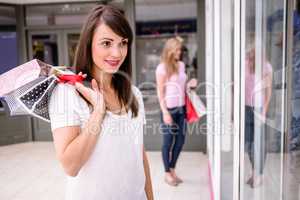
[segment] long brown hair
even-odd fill
[[[181,48],[182,44],[182,42],[177,38],[171,38],[167,40],[163,49],[161,57],[161,62],[165,64],[166,72],[168,77],[175,73],[178,73],[178,67],[179,69],[178,62],[175,58],[175,54],[176,48]]]
[[[82,72],[87,74],[87,79],[89,82],[92,78],[91,74],[92,70],[93,62],[91,48],[92,50],[92,40],[95,29],[102,23],[103,23],[109,27],[118,35],[124,38],[128,38],[128,51],[126,57],[124,61],[120,67],[118,72],[113,75],[111,85],[112,83],[112,88],[117,92],[118,99],[122,106],[124,105],[127,113],[130,107],[134,117],[136,117],[138,112],[138,104],[136,99],[132,92],[131,85],[132,70],[131,55],[131,47],[133,38],[133,34],[129,24],[124,15],[124,13],[121,9],[114,7],[110,5],[99,5],[91,10],[82,29],[79,41],[76,52],[73,66],[75,66],[77,73]]]

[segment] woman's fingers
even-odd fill
[[[86,88],[82,83],[76,82],[75,85],[75,87],[79,93],[81,93],[86,99],[90,101],[90,92],[89,88]]]
[[[91,83],[91,86],[92,88],[85,87],[84,85],[78,82],[75,83],[75,86],[78,92],[82,94],[86,99],[87,100],[95,107],[93,108],[99,109],[97,108],[101,109],[101,112],[105,110],[105,106],[103,96],[99,89],[98,85],[95,79],[93,79]]]
[[[192,79],[187,83],[187,87],[190,88],[196,88],[197,86],[197,80],[194,78]]]
[[[166,115],[164,115],[163,118],[164,123],[170,125],[172,124],[172,119],[170,115],[168,114]]]
[[[82,72],[79,72],[78,75],[83,77],[84,78],[88,77],[87,76],[87,74],[83,74]]]
[[[83,86],[84,88],[83,84],[82,84],[78,82],[76,82],[75,85],[76,90],[80,92],[82,94],[84,93],[84,89]]]
[[[196,87],[197,83],[197,80],[194,78],[190,80],[191,85],[195,87]]]

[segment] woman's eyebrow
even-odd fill
[[[98,40],[104,40],[115,41],[111,38],[108,38],[104,37],[105,38],[101,38]],[[122,38],[121,41],[125,41],[126,40],[127,42],[128,38]]]
[[[110,38],[104,38],[106,37],[98,39],[101,40],[105,40],[114,41],[114,40]]]

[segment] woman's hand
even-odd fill
[[[197,87],[197,79],[193,78],[192,79],[188,81],[187,86],[188,89],[192,89]]]
[[[76,82],[75,85],[76,88],[79,93],[83,95],[84,98],[90,102],[93,107],[93,110],[96,110],[104,114],[105,112],[106,107],[103,94],[99,89],[98,85],[95,79],[92,79],[92,80],[91,84],[92,88],[85,87],[83,84]]]
[[[168,113],[163,113],[163,120],[165,124],[170,125],[172,124],[172,118],[170,114]]]
[[[261,114],[261,117],[262,123],[266,123],[267,112],[264,108]]]
[[[82,74],[84,73],[80,72],[77,74],[81,76],[85,79],[87,76],[87,74]]]

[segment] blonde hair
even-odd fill
[[[177,73],[178,73],[178,60],[175,59],[175,55],[176,51],[177,48],[181,48],[182,44],[182,42],[177,38],[171,38],[167,40],[163,49],[161,57],[161,62],[165,64],[167,76],[170,77],[172,74]]]
[[[248,66],[251,74],[254,74],[256,69],[255,63],[256,51],[255,47],[253,47],[249,48],[246,52],[246,59],[248,59],[248,64],[249,63],[249,61],[251,61],[251,65],[247,64],[249,65]],[[266,52],[264,47],[262,50],[262,61],[264,65],[267,61],[268,62],[266,55]]]

